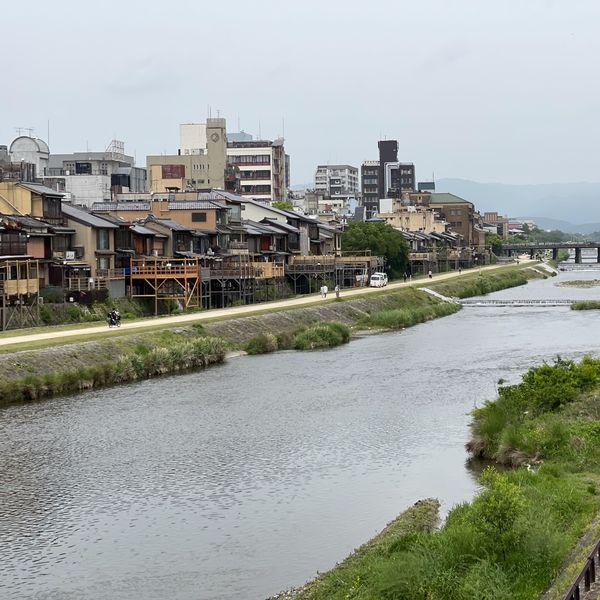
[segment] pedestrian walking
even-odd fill
[[[407,275],[406,271],[403,275],[403,281],[406,282],[407,280]]]
[[[462,268],[460,266],[458,270],[459,276],[462,272]]]
[[[429,279],[433,278],[432,277],[432,271],[430,270],[429,269],[428,274]]]
[[[337,283],[334,289],[336,296],[336,298],[339,298],[340,296],[340,287]]]
[[[321,286],[320,289],[320,293],[321,297],[325,297],[324,286]]]
[[[323,287],[323,297],[326,298],[327,296],[328,291],[328,287],[329,286],[325,285]]]

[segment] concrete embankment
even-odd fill
[[[311,306],[251,316],[219,320],[158,331],[133,333],[110,338],[14,352],[0,355],[0,405],[43,398],[203,367],[224,360],[226,350],[243,348],[253,338],[265,334],[293,336],[304,328],[322,322],[340,323],[354,328],[369,329],[400,328],[450,313],[446,310],[440,310],[442,302],[413,288],[403,288],[340,301],[334,300]],[[453,290],[462,289],[472,294],[523,284],[534,275],[514,270],[481,276],[465,276],[453,284]],[[205,348],[203,340],[212,340],[213,345]]]

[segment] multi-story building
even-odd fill
[[[135,158],[124,153],[124,143],[114,139],[104,152],[79,152],[68,154],[50,154],[48,165],[38,176],[47,186],[65,193],[66,197],[75,204],[89,207],[95,202],[109,200],[112,194],[126,191],[137,192],[142,192],[146,190],[146,170],[135,166]]]
[[[283,201],[287,200],[287,184],[289,179],[286,174],[286,165],[289,165],[289,157],[285,154],[283,137],[273,141],[265,140],[234,141],[227,143],[227,159],[229,166],[239,169],[239,176],[240,192],[242,196],[264,202]]]
[[[177,155],[155,155],[147,156],[148,185],[150,191],[160,193],[168,191],[192,191],[213,188],[225,189],[226,185],[225,177],[227,160],[226,121],[222,118],[210,118],[204,123],[196,124],[192,123],[180,125],[180,147]]]
[[[365,209],[365,217],[370,218],[376,215],[379,211],[379,161],[364,161],[361,166],[361,179],[362,201],[362,205]]]
[[[383,198],[400,198],[403,192],[410,192],[416,190],[416,180],[414,163],[398,162],[398,142],[394,140],[382,140],[378,142],[379,156],[379,161],[364,161],[361,168],[362,202],[365,209],[366,218],[371,218],[380,212],[379,200]]]
[[[315,175],[315,190],[324,192],[327,195],[334,197],[356,197],[359,191],[358,178],[358,169],[350,165],[318,165]]]
[[[462,245],[481,250],[485,245],[485,232],[483,228],[481,215],[476,211],[473,203],[450,193],[428,193],[421,192],[409,195],[413,204],[421,204],[430,208],[437,212],[439,216],[447,222],[450,230],[460,235],[462,239]]]

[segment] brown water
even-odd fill
[[[0,411],[0,598],[22,599],[261,599],[330,567],[420,497],[437,496],[444,509],[471,497],[477,486],[465,466],[464,444],[468,435],[469,409],[494,395],[498,378],[514,380],[529,366],[556,356],[575,357],[597,352],[599,313],[571,311],[567,308],[466,308],[458,314],[401,332],[368,337],[331,351],[238,358],[202,373],[167,378],[30,405],[15,406]],[[553,279],[498,293],[495,297],[518,298],[598,297],[598,289],[556,288]],[[596,277],[594,273],[562,273],[560,280]]]

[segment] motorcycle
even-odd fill
[[[107,321],[109,328],[116,327],[120,327],[121,323],[120,315],[116,315],[109,314],[107,317]]]

